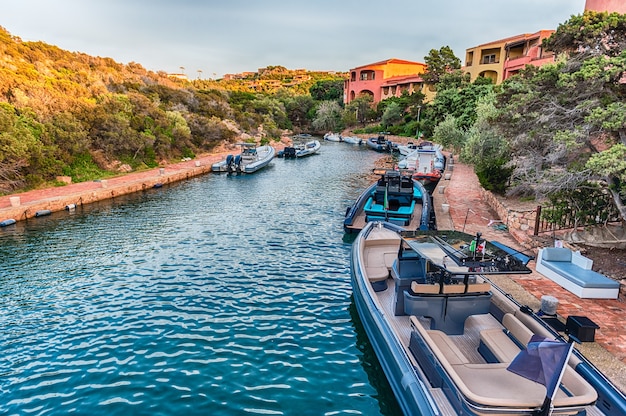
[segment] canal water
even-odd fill
[[[297,415],[400,415],[400,411],[360,323],[351,298],[349,266],[350,241],[341,229],[345,209],[371,181],[368,174],[381,154],[344,143],[323,142],[320,153],[301,160],[275,159],[268,168],[248,176],[207,175],[142,193],[26,221],[0,230],[0,414],[33,415]]]

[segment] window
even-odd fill
[[[492,54],[488,55],[484,55],[482,61],[483,64],[489,64],[496,63],[496,56],[495,54]]]

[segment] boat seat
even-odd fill
[[[416,294],[439,294],[440,286],[439,284],[421,284],[414,281],[412,282],[411,283],[411,290]]]
[[[480,293],[487,292],[491,291],[492,288],[490,283],[486,282],[482,283],[472,283],[468,284],[467,291],[467,293]]]
[[[442,293],[445,294],[461,294],[465,292],[465,285],[461,284],[444,284],[442,289]]]
[[[498,362],[510,363],[515,358],[522,348],[525,348],[534,333],[511,313],[507,313],[503,316],[502,323],[505,328],[504,330],[497,328],[488,329],[480,331],[480,343],[482,344],[479,349],[488,354],[489,351]],[[488,352],[483,350],[484,347],[488,348]]]
[[[480,332],[480,343],[479,350],[483,356],[493,356],[499,363],[510,364],[513,360],[528,343],[534,333],[523,324],[520,320],[510,313],[506,313],[503,317],[502,323],[505,329],[488,329]],[[572,367],[572,359],[566,369],[563,378],[562,384],[574,392],[583,393],[590,389],[594,390]],[[489,349],[485,354],[485,347]]]
[[[481,364],[471,363],[455,344],[451,338],[441,331],[427,330],[414,315],[410,317],[413,329],[409,348],[415,354],[421,354],[418,338],[421,337],[431,350],[439,363],[462,394],[475,404],[489,406],[502,406],[507,407],[516,406],[534,408],[540,407],[543,403],[546,391],[544,386],[507,370],[509,363],[493,363]],[[578,407],[593,404],[597,399],[597,394],[594,388],[568,366],[564,375],[562,383],[568,393],[561,388],[557,394],[554,401],[555,407],[572,406]]]
[[[401,241],[399,237],[393,238],[381,237],[383,238],[374,238],[365,240],[363,257],[365,264],[365,269],[370,282],[374,282],[386,280],[389,276],[393,263],[397,257]]]

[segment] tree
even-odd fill
[[[324,101],[319,104],[317,109],[315,118],[312,124],[313,128],[317,131],[336,131],[342,127],[341,122],[341,109],[339,105],[336,101]]]
[[[461,60],[455,56],[453,50],[448,46],[444,46],[437,50],[432,48],[424,59],[427,66],[427,70],[422,76],[425,82],[432,84],[437,84],[443,75],[459,69],[461,68]]]
[[[613,146],[608,150],[592,155],[585,166],[600,177],[604,177],[612,191],[613,200],[620,213],[622,218],[626,218],[626,206],[623,201],[626,200],[626,144],[620,143]]]
[[[555,48],[571,49],[568,55],[560,59],[557,63],[539,68],[528,66],[516,76],[504,82],[497,101],[500,115],[496,123],[499,131],[509,138],[515,166],[510,193],[529,194],[543,198],[562,191],[573,191],[586,181],[603,181],[625,220],[626,212],[623,208],[624,182],[620,179],[624,171],[620,163],[615,164],[622,152],[620,145],[626,144],[625,92],[622,81],[626,70],[626,51],[616,52],[625,45],[621,40],[621,35],[607,33],[622,27],[623,18],[616,15],[585,13],[584,17],[575,17],[559,27],[548,44]],[[590,27],[580,27],[581,23],[587,22]],[[598,40],[595,36],[609,36]]]
[[[326,101],[335,100],[341,102],[343,95],[344,81],[341,79],[336,79],[334,80],[320,80],[315,82],[315,84],[310,87],[309,91],[311,96],[314,100],[321,101]]]
[[[435,125],[444,120],[448,115],[454,115],[458,127],[467,130],[473,125],[476,119],[476,109],[477,101],[482,97],[491,93],[495,89],[490,80],[478,77],[473,83],[469,83],[466,77],[458,71],[442,76],[437,87],[437,94],[431,105],[430,114],[431,122]]]
[[[544,41],[544,47],[557,53],[565,52],[590,56],[605,56],[614,57],[620,55],[626,48],[626,15],[602,12],[587,11],[583,14],[571,17],[568,21],[560,25],[552,36]]]
[[[10,192],[26,184],[26,177],[34,157],[40,154],[43,150],[43,146],[36,136],[35,131],[40,130],[40,126],[29,115],[18,115],[15,108],[11,105],[6,103],[0,103],[0,191],[6,192]]]
[[[394,102],[387,106],[383,114],[382,119],[382,123],[386,130],[388,126],[389,126],[397,123],[402,120],[402,110],[398,102]]]
[[[452,149],[454,153],[459,153],[465,144],[466,136],[464,131],[458,127],[456,119],[453,115],[449,114],[444,121],[438,124],[435,128],[432,137],[433,141],[440,144],[445,148]]]

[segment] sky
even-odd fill
[[[353,68],[393,58],[422,62],[430,50],[448,46],[463,63],[466,49],[506,37],[548,29],[555,29],[571,17],[584,12],[585,0],[390,0],[382,1],[360,0],[39,0],[0,0],[0,26],[24,41],[41,41],[68,50],[112,59],[121,63],[136,62],[150,70],[185,74],[190,78],[221,78],[224,74],[256,71],[260,68],[279,65],[291,69],[346,72]]]

